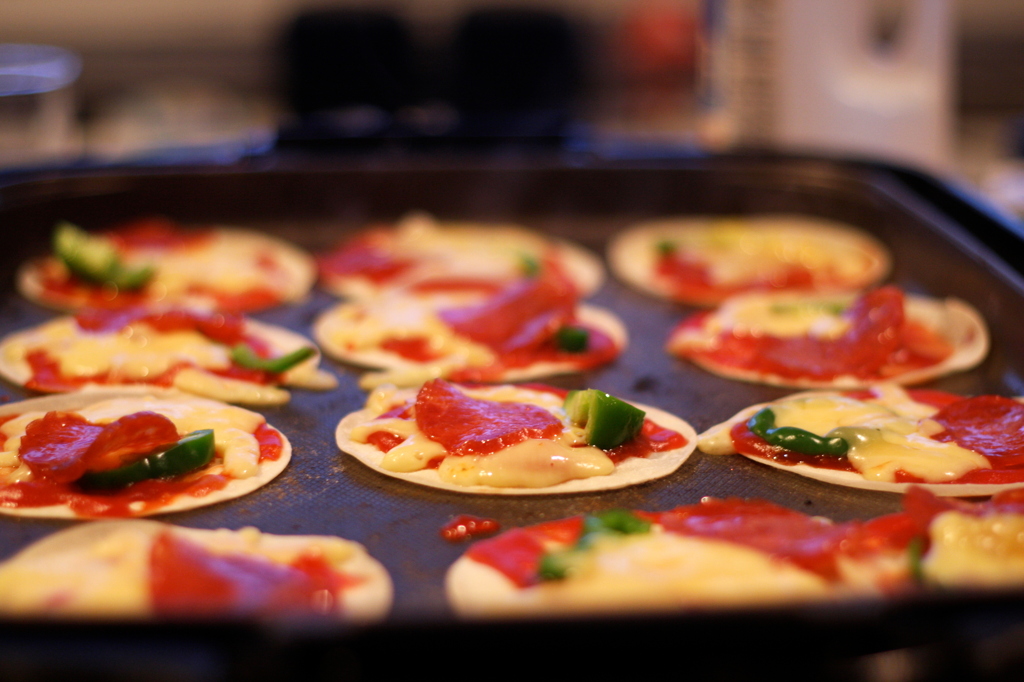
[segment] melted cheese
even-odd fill
[[[437,471],[442,480],[457,485],[467,486],[482,485],[496,487],[547,487],[569,480],[611,474],[615,465],[602,450],[586,445],[581,430],[569,424],[562,407],[562,399],[555,394],[507,385],[461,390],[471,397],[499,402],[519,402],[537,405],[549,411],[564,424],[562,434],[554,440],[530,439],[491,454],[449,456],[441,444],[431,440],[419,430],[414,419],[387,418],[370,420],[353,428],[349,435],[354,442],[365,443],[370,434],[381,431],[404,437],[403,441],[385,453],[380,466],[386,470],[405,473],[426,469],[435,458],[444,457]],[[389,385],[375,390],[367,400],[370,414],[381,414],[392,407],[388,400],[394,396],[394,387]]]
[[[253,434],[265,419],[255,412],[213,401],[196,398],[184,400],[168,400],[146,396],[135,398],[120,398],[99,402],[77,411],[81,416],[93,423],[102,424],[109,423],[125,415],[143,411],[152,411],[164,415],[172,421],[181,435],[202,429],[213,429],[216,449],[226,474],[239,479],[256,475],[259,470],[259,444]],[[0,472],[6,484],[32,476],[16,456],[27,424],[43,416],[42,412],[31,412],[0,425],[0,432],[5,438],[0,456],[0,461],[19,464],[15,471]]]
[[[931,546],[922,566],[926,579],[941,585],[978,586],[1002,586],[1019,585],[1024,574],[1024,516],[1019,514],[999,513],[975,516],[953,511],[948,511],[936,517],[929,526]]]
[[[742,335],[757,336],[764,335],[782,338],[810,336],[815,338],[832,339],[841,337],[850,327],[849,322],[842,314],[850,302],[850,298],[834,297],[785,296],[778,294],[748,294],[729,299],[707,319],[705,331],[716,335],[726,332]]]
[[[240,294],[256,289],[266,289],[281,293],[284,300],[295,295],[297,275],[294,268],[280,255],[283,248],[280,243],[261,236],[219,229],[211,238],[196,245],[181,249],[145,248],[134,249],[125,255],[126,262],[137,265],[157,264],[156,273],[148,288],[154,295],[153,301],[166,297],[179,298],[196,287],[209,288],[223,294]],[[272,259],[273,267],[264,267],[259,264],[268,258]]]
[[[822,393],[804,395],[778,401],[769,405],[775,414],[775,426],[793,426],[824,436],[841,436],[849,443],[848,461],[865,479],[890,482],[895,481],[896,472],[901,470],[930,483],[941,483],[955,480],[972,470],[991,467],[984,456],[956,445],[933,440],[929,437],[941,431],[941,427],[930,418],[938,409],[915,401],[901,387],[887,384],[876,389],[876,398],[870,401],[861,401],[836,394]],[[729,435],[731,421],[702,435],[699,447],[710,454],[732,454],[736,452]],[[743,412],[745,420],[757,410]]]
[[[727,542],[652,531],[647,534],[628,536],[607,536],[599,538],[589,550],[580,553],[568,579],[528,588],[526,598],[544,606],[574,611],[591,610],[677,609],[682,606],[717,605],[744,605],[826,597],[833,591],[823,578],[787,563],[775,560],[761,552]]]

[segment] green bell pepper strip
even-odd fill
[[[771,409],[766,407],[758,412],[748,420],[747,425],[750,431],[770,444],[796,453],[808,455],[823,455],[837,457],[844,457],[850,448],[846,440],[838,436],[830,437],[823,437],[806,430],[795,427],[775,427],[775,414]]]
[[[637,436],[643,427],[645,412],[628,403],[597,389],[569,391],[566,397],[563,406],[570,421],[575,425],[584,429],[584,436],[588,444],[604,450],[609,450]]]
[[[527,253],[522,253],[520,256],[520,268],[523,275],[528,278],[534,278],[540,275],[542,266],[540,260],[534,255]]]
[[[669,240],[662,240],[656,243],[655,248],[659,257],[666,257],[672,255],[676,249],[675,243]]]
[[[548,553],[542,556],[538,565],[538,576],[541,581],[565,580],[572,573],[574,556],[590,547],[600,537],[606,535],[630,535],[648,533],[652,524],[627,510],[613,509],[594,515],[584,516],[582,534],[573,547],[564,550]]]
[[[103,236],[89,234],[67,221],[58,224],[53,237],[53,250],[56,255],[72,273],[84,280],[98,284],[111,284],[125,290],[139,289],[149,282],[155,273],[153,266],[147,266],[131,269],[124,265],[113,243]]]
[[[231,358],[236,364],[245,368],[261,370],[276,374],[283,373],[305,360],[315,355],[316,351],[313,347],[303,347],[285,355],[274,358],[260,358],[248,344],[240,343],[232,347]]]
[[[165,451],[151,455],[127,465],[104,471],[86,473],[77,482],[83,489],[100,490],[110,490],[123,488],[142,480],[173,477],[188,473],[208,464],[213,458],[215,450],[213,429],[205,429],[193,432],[185,436]]]
[[[570,326],[565,326],[558,329],[555,336],[556,346],[563,351],[573,353],[578,353],[586,351],[588,346],[590,333],[586,328]]]

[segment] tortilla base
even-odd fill
[[[461,486],[441,480],[436,470],[428,469],[405,473],[390,471],[380,466],[385,454],[372,444],[355,442],[349,437],[353,428],[374,418],[366,409],[349,414],[340,421],[335,434],[338,447],[379,473],[412,483],[458,493],[516,496],[583,493],[618,489],[658,479],[672,474],[685,462],[696,448],[697,436],[693,428],[680,418],[658,409],[640,404],[634,404],[646,412],[648,418],[661,426],[678,432],[688,440],[683,448],[654,453],[644,458],[631,457],[621,461],[610,475],[568,480],[553,486],[534,488],[508,488],[485,486]],[[397,396],[413,397],[417,393],[413,388]]]
[[[611,240],[606,253],[611,270],[616,277],[635,289],[656,297],[699,306],[715,306],[736,292],[730,291],[722,294],[696,298],[680,297],[670,284],[656,276],[657,256],[657,244],[662,241],[675,239],[688,232],[708,229],[715,216],[684,218],[671,218],[640,224],[622,231]],[[856,278],[851,278],[847,286],[828,290],[834,292],[859,290],[882,280],[890,271],[891,261],[888,251],[879,241],[857,228],[835,222],[793,215],[744,217],[743,221],[753,229],[776,230],[796,235],[810,236],[834,242],[837,250],[854,249],[864,253],[871,265]],[[807,291],[819,293],[823,290],[811,289]]]
[[[280,300],[272,305],[301,301],[310,291],[316,279],[316,264],[311,256],[288,242],[260,233],[243,229],[220,227],[215,229],[224,239],[237,240],[240,244],[263,243],[279,260],[280,265],[290,274],[290,286],[279,292]],[[43,285],[42,271],[44,262],[53,260],[53,255],[28,261],[19,268],[16,274],[16,287],[23,296],[40,305],[63,312],[72,312],[87,306],[89,300],[79,293],[73,292],[65,296],[48,291]],[[146,303],[209,305],[216,307],[216,302],[201,296],[184,295],[173,300],[155,299]],[[238,267],[239,264],[226,263],[225,268]]]
[[[906,316],[934,330],[955,348],[950,356],[935,365],[889,377],[861,378],[845,375],[828,380],[789,378],[746,369],[722,365],[701,356],[690,357],[684,350],[678,352],[671,350],[675,343],[675,332],[667,343],[670,354],[687,360],[717,375],[745,382],[795,388],[847,389],[866,388],[878,383],[886,382],[907,385],[923,383],[945,375],[973,368],[987,356],[990,344],[987,326],[978,311],[962,300],[949,298],[943,300],[913,295],[906,295]]]
[[[712,457],[730,454],[741,454],[751,460],[781,470],[826,483],[859,489],[903,494],[911,487],[923,487],[938,496],[959,497],[991,496],[1004,490],[1022,487],[1023,483],[993,484],[923,483],[904,483],[870,480],[855,472],[841,471],[819,468],[804,464],[787,465],[757,456],[738,453],[733,448],[731,453],[712,453]],[[770,407],[774,403],[760,403],[743,409],[731,418],[709,428],[698,436],[698,442],[703,439],[728,432],[738,423],[744,422],[765,407]],[[836,391],[807,391],[785,396],[783,400],[815,395],[837,395]]]
[[[166,399],[174,399],[190,402],[203,399],[176,391],[155,391],[148,387],[107,389],[90,387],[81,391],[41,397],[0,406],[0,416],[36,411],[74,411],[107,399],[151,396]],[[183,511],[212,505],[241,497],[267,484],[284,470],[291,459],[292,449],[290,442],[283,433],[275,429],[282,439],[282,451],[279,459],[260,462],[258,473],[254,476],[242,479],[231,479],[225,487],[201,497],[186,495],[179,496],[167,505],[132,515],[138,517]],[[12,516],[40,518],[78,519],[91,518],[79,515],[66,505],[53,505],[42,507],[0,507],[0,514]]]
[[[144,535],[151,542],[165,529],[203,545],[209,545],[215,531],[187,528],[149,520],[116,520],[95,522],[77,525],[49,535],[27,547],[0,565],[0,571],[17,562],[33,563],[38,560],[54,562],[55,557],[67,557],[66,561],[73,567],[75,556],[82,554],[114,533],[129,528]],[[357,544],[353,555],[336,569],[361,581],[344,589],[337,609],[332,615],[347,621],[370,622],[383,619],[389,612],[393,598],[393,587],[386,568],[368,554],[362,545]],[[263,538],[279,546],[286,544],[301,548],[319,536],[286,536],[261,534]],[[147,613],[125,613],[121,614],[104,614],[118,617],[151,616]],[[137,576],[141,580],[146,580],[148,576]]]

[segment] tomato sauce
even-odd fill
[[[515,528],[493,538],[475,543],[465,554],[468,558],[491,567],[505,575],[516,585],[521,588],[528,587],[539,582],[538,572],[540,560],[551,544],[567,546],[575,543],[582,533],[582,517],[577,516],[561,520],[548,522],[523,528]]]
[[[733,295],[754,290],[809,290],[818,287],[829,286],[823,272],[820,277],[806,267],[798,264],[788,264],[777,271],[769,278],[752,278],[742,283],[727,285],[713,283],[709,266],[699,260],[677,252],[670,252],[659,257],[655,265],[656,276],[666,283],[671,289],[674,297],[684,300],[697,300],[701,301],[722,300]]]
[[[343,589],[361,582],[335,570],[319,553],[308,551],[286,565],[258,555],[214,553],[199,544],[165,531],[156,538],[150,552],[150,594],[156,615],[265,615],[289,612],[299,612],[327,614],[337,610]]]
[[[684,356],[725,367],[750,371],[791,380],[804,379],[828,381],[847,374],[865,380],[882,380],[940,363],[953,352],[953,348],[935,333],[916,323],[905,320],[902,291],[894,287],[882,287],[866,294],[857,300],[845,314],[851,326],[838,338],[821,338],[810,336],[788,337],[740,334],[731,331],[720,333],[711,349],[680,348],[679,352]],[[677,328],[673,336],[688,330],[701,331],[710,313],[703,312],[686,319]]]
[[[440,532],[442,538],[452,543],[461,542],[479,536],[497,532],[500,528],[498,522],[492,519],[463,514],[458,516],[443,526]]]
[[[234,479],[224,474],[209,474],[199,470],[177,478],[144,480],[117,491],[100,491],[84,492],[68,476],[43,476],[37,479],[0,486],[0,507],[13,508],[56,506],[66,506],[80,517],[130,517],[142,515],[169,505],[182,496],[203,497],[226,487]],[[264,422],[253,432],[259,444],[259,462],[279,460],[283,452],[283,439],[281,434]],[[45,455],[52,459],[60,458],[59,450],[62,446],[59,433],[49,432],[42,423],[39,435],[53,446]],[[96,440],[96,433],[83,447],[82,439],[74,439],[69,447],[76,450],[65,459],[82,458],[89,445]],[[135,448],[145,448],[155,437],[152,432],[144,432],[135,443]],[[30,436],[29,442],[22,441],[22,450],[37,447]],[[76,417],[78,422],[89,423],[75,413],[48,413]],[[129,439],[122,437],[122,443]]]

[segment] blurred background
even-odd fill
[[[377,144],[386,139],[580,141],[605,150],[625,143],[656,154],[694,148],[716,151],[748,146],[891,160],[970,182],[1003,208],[1024,214],[1024,183],[1018,163],[1024,144],[1024,2],[1007,0],[554,0],[500,4],[467,0],[322,1],[296,0],[4,0],[0,5],[0,42],[51,44],[80,56],[80,72],[70,85],[72,118],[59,146],[33,156],[0,153],[0,162],[8,167],[49,160],[228,160],[283,144],[316,145],[328,140]],[[14,115],[16,96],[0,100],[0,126]]]

